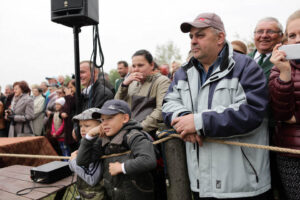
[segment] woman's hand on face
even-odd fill
[[[286,82],[291,80],[291,66],[288,60],[286,60],[286,54],[285,52],[278,49],[283,44],[277,44],[273,49],[272,55],[270,59],[270,60],[280,71],[280,76],[279,78],[284,81],[286,81]]]
[[[143,74],[139,72],[132,72],[134,73],[130,73],[130,74],[123,82],[124,85],[129,85],[134,81],[136,81],[141,82],[144,78]]]

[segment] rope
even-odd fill
[[[208,138],[204,138],[204,141],[207,142],[214,143],[223,144],[253,148],[268,150],[277,152],[286,153],[296,154],[300,154],[300,150],[278,147],[274,146],[270,146],[254,144],[245,143],[230,141],[221,140]],[[72,157],[64,156],[56,156],[42,155],[22,154],[16,154],[0,153],[0,157],[10,157],[29,158],[50,159],[69,159]],[[169,135],[153,142],[154,145],[159,144],[174,138],[181,139],[181,136],[178,134],[171,134]],[[132,151],[126,151],[126,152],[114,154],[106,155],[102,156],[101,159],[103,159],[120,156],[123,155],[128,154]],[[159,137],[161,137],[168,134],[168,132],[161,132]]]
[[[44,155],[40,155],[24,154],[14,154],[4,153],[0,153],[0,157],[11,157],[26,158],[32,158],[47,159],[70,159],[70,157],[66,156],[58,156]]]
[[[278,152],[285,153],[300,154],[300,150],[295,149],[285,148],[273,146],[260,145],[256,144],[245,143],[230,141],[221,140],[208,138],[204,138],[204,141],[207,142],[213,143],[224,144],[230,145],[247,147],[252,148],[263,149]],[[170,138],[180,138],[181,140],[181,136],[177,134],[171,134],[167,137],[163,139]],[[162,136],[165,134],[167,134],[167,132],[161,132]]]

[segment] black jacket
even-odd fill
[[[93,85],[91,91],[90,90],[89,94],[82,94],[82,104],[81,111],[83,111],[93,107],[101,108],[102,106],[107,100],[115,98],[112,92],[107,88],[102,85],[98,79]]]

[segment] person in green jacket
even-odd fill
[[[270,71],[273,66],[273,65],[270,61],[270,59],[273,49],[275,45],[281,42],[283,35],[283,30],[282,26],[279,21],[275,18],[271,17],[260,19],[256,26],[254,33],[254,41],[256,49],[248,55],[251,57],[261,66],[263,70],[267,80],[268,81],[270,73]]]
[[[117,65],[117,70],[120,76],[120,78],[118,79],[116,79],[115,84],[115,91],[117,92],[120,85],[124,80],[129,71],[128,63],[125,61],[120,61],[117,63],[118,67]]]

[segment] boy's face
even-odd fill
[[[86,137],[85,136],[88,132],[90,130],[94,128],[100,124],[100,122],[96,120],[81,120],[83,121],[79,121],[80,130],[81,134],[82,137]]]
[[[102,127],[104,131],[106,136],[113,136],[117,133],[119,132],[123,125],[129,121],[129,116],[128,114],[124,114],[118,113],[120,114],[112,115],[105,115],[103,114],[101,115]]]
[[[60,111],[62,109],[62,105],[57,103],[55,103],[55,109],[56,111]]]

